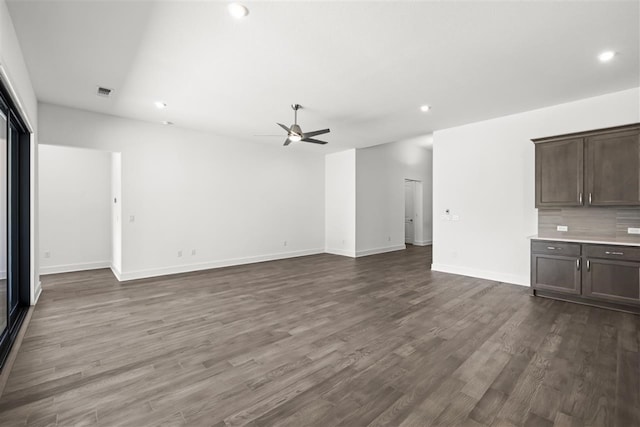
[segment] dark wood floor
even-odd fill
[[[127,426],[381,426],[640,426],[640,317],[567,303],[530,297],[527,288],[429,271],[431,248],[412,247],[408,250],[358,259],[321,255],[118,284],[107,270],[43,277],[44,289],[0,402],[0,425],[74,426],[78,425]]]

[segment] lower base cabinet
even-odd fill
[[[627,311],[640,312],[640,247],[600,245],[534,240],[531,247],[531,284],[534,295],[547,296],[611,308],[617,308]]]

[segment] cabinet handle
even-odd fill
[[[563,249],[561,247],[547,246],[547,249],[550,250],[559,250]]]
[[[587,260],[587,264],[586,262],[587,268],[588,273],[590,270],[590,260]]]
[[[589,193],[589,197],[588,202],[590,206],[592,203],[592,193]]]
[[[582,205],[583,205],[583,195],[581,191],[579,194],[579,204]]]
[[[580,269],[580,266],[581,262],[580,258],[577,258],[576,261],[576,268],[579,272]]]
[[[605,254],[610,255],[624,255],[624,253],[622,252],[609,251],[605,251]]]

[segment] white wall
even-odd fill
[[[405,216],[404,189],[404,179],[422,181],[422,198],[416,198],[416,202],[422,202],[423,212],[422,224],[416,224],[416,229],[421,232],[416,241],[418,245],[431,243],[432,217],[431,195],[432,187],[432,151],[428,148],[432,135],[427,135],[407,140],[356,150],[356,172],[357,252],[359,256],[396,250],[405,248],[404,220]]]
[[[205,133],[175,127],[120,118],[41,103],[39,109],[40,142],[48,144],[82,147],[121,153],[122,182],[121,207],[122,229],[122,254],[121,279],[130,279],[323,252],[324,243],[324,159],[322,155],[297,151],[295,146],[285,148],[235,141]]]
[[[356,256],[356,150],[353,149],[327,155],[325,157],[325,251],[329,253],[354,257]]]
[[[628,90],[435,132],[434,137],[434,212],[433,269],[529,286],[529,243],[527,236],[535,234],[537,229],[537,212],[534,206],[534,146],[530,138],[547,136],[640,122],[640,88]],[[451,209],[451,217],[458,214],[459,222],[442,219],[445,209]]]
[[[31,83],[30,78],[7,6],[5,0],[0,0],[0,78],[12,93],[13,97],[32,132],[31,150],[32,154],[31,165],[31,260],[32,269],[31,276],[31,303],[34,305],[41,291],[39,276],[38,254],[37,242],[38,228],[37,183],[38,179],[37,174],[38,163],[37,152],[38,133],[37,128],[37,100]]]
[[[57,273],[111,267],[111,153],[101,151],[39,144],[39,188],[40,224],[40,274]]]

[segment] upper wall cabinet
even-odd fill
[[[536,208],[583,206],[640,206],[640,124],[631,125],[546,138],[534,139],[535,147],[535,186]]]

